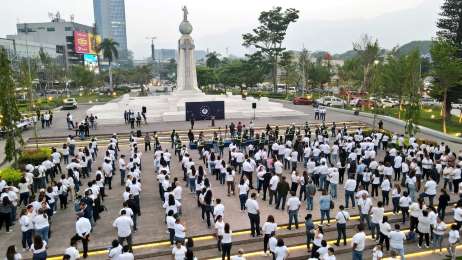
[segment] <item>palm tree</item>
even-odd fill
[[[118,52],[117,48],[119,45],[119,43],[110,38],[105,38],[100,44],[97,48],[97,52],[100,53],[102,52],[103,59],[107,60],[109,64],[109,82],[111,92],[113,90],[112,73],[112,64],[113,60],[118,59]]]

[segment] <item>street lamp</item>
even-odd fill
[[[155,49],[154,40],[158,39],[156,38],[158,37],[152,36],[150,37],[146,37],[146,39],[151,40],[151,62],[153,66],[152,67],[152,76],[154,79],[155,75]],[[160,78],[160,72],[159,74],[159,80]]]

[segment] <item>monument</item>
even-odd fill
[[[264,97],[258,99],[251,97],[244,99],[239,95],[233,95],[228,93],[225,95],[207,95],[198,88],[194,52],[195,47],[193,39],[191,35],[193,28],[188,19],[188,11],[185,5],[182,10],[183,12],[183,19],[180,24],[179,29],[181,36],[178,42],[177,73],[176,89],[168,95],[139,97],[133,97],[128,94],[126,94],[117,101],[108,103],[101,105],[96,105],[87,110],[88,115],[92,114],[98,116],[98,121],[99,125],[123,124],[124,120],[123,116],[124,112],[130,110],[136,113],[141,111],[143,106],[147,108],[146,118],[148,122],[157,122],[184,121],[192,116],[197,120],[208,118],[215,115],[210,113],[217,111],[227,119],[253,119],[253,117],[278,117],[297,116],[304,115],[303,113],[290,109],[284,107],[282,103],[274,102],[270,102],[268,98]],[[196,115],[187,114],[186,107],[196,107],[198,112]],[[207,107],[213,104],[219,104],[223,107]],[[256,107],[252,108],[255,102]],[[197,106],[191,106],[192,103]]]
[[[179,30],[182,35],[178,42],[178,50],[177,73],[177,91],[189,90],[188,91],[194,90],[199,91],[197,84],[196,68],[194,54],[194,41],[190,35],[193,29],[193,28],[187,17],[188,13],[187,7],[185,5],[182,10],[183,10],[183,20],[180,25]]]

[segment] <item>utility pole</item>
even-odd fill
[[[26,50],[27,62],[28,70],[29,94],[30,110],[33,114],[35,112],[34,109],[34,102],[32,86],[31,68],[28,39],[28,28],[26,23],[24,23],[24,27],[26,46]],[[36,142],[36,148],[38,151],[38,143],[37,136],[38,138],[37,124],[40,119],[38,114],[36,112],[36,120],[32,120],[34,121],[34,138]],[[35,116],[31,117],[34,118],[34,117]]]

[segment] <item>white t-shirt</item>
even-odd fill
[[[449,232],[449,236],[448,241],[451,245],[452,244],[456,243],[459,239],[460,235],[458,230],[452,230],[450,231]]]
[[[287,202],[288,210],[295,211],[293,210],[298,210],[300,206],[301,203],[298,197],[297,196],[293,196],[289,198]]]
[[[282,260],[286,259],[286,258],[288,254],[288,250],[286,246],[278,247],[278,245],[275,249],[276,260]]]
[[[382,222],[384,213],[384,208],[382,207],[373,207],[371,211],[372,213],[372,220],[371,218],[372,223],[378,224]]]
[[[273,232],[275,232],[277,228],[277,224],[276,223],[266,222],[265,222],[262,227],[262,229],[263,233],[268,235],[272,233]]]
[[[399,249],[403,249],[403,244],[406,239],[406,237],[404,233],[398,230],[393,230],[395,231],[391,231],[388,236],[390,239],[390,245],[392,248]]]
[[[218,237],[219,236],[223,236],[224,232],[224,228],[225,224],[222,220],[221,222],[217,221],[216,223],[215,221],[215,228],[217,232]]]
[[[355,251],[363,251],[365,247],[365,242],[366,236],[364,232],[358,232],[360,233],[356,233],[352,238],[352,247],[354,243],[355,244],[357,245]]]
[[[425,193],[429,195],[436,195],[436,191],[437,185],[435,181],[431,180],[430,180],[425,183]]]
[[[64,254],[66,254],[70,256],[70,260],[72,260],[79,259],[80,257],[79,252],[75,247],[71,246],[72,247],[68,247],[64,252]]]
[[[129,217],[125,215],[124,215],[115,219],[112,226],[117,228],[117,235],[120,237],[127,237],[131,235],[131,228],[134,224],[132,219]]]
[[[172,252],[173,257],[174,255],[175,260],[183,260],[185,259],[185,255],[187,251],[186,247],[181,245],[179,249],[177,246],[173,247]]]
[[[186,237],[185,236],[185,229],[183,225],[181,224],[176,224],[174,225],[175,233],[175,237],[182,238]]]

